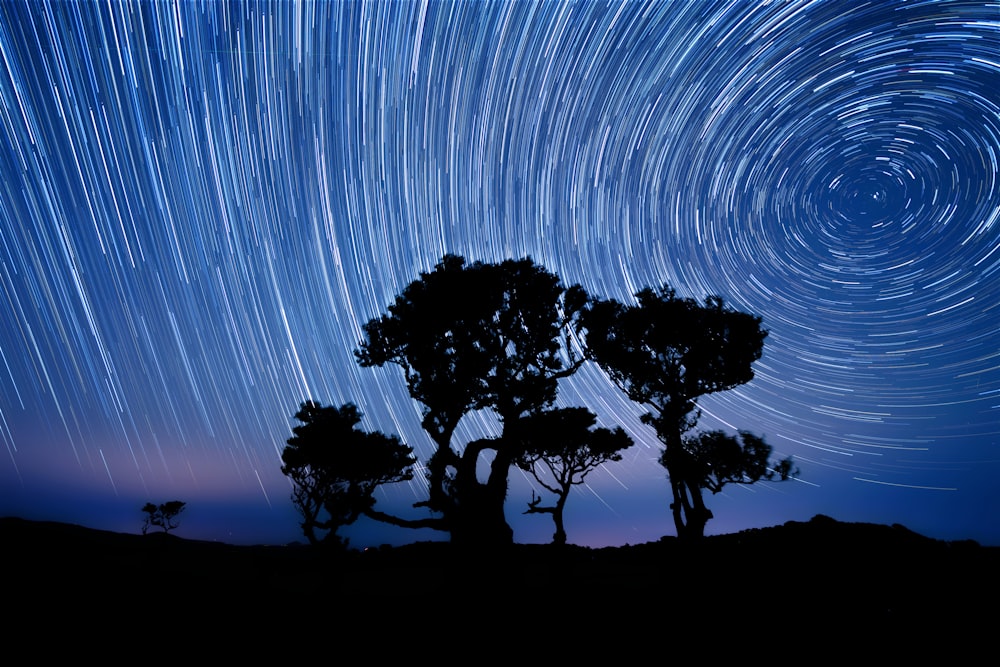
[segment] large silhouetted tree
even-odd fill
[[[349,403],[337,408],[309,401],[302,404],[295,417],[301,423],[293,427],[293,433],[282,453],[282,472],[293,481],[292,501],[304,520],[301,524],[304,534],[311,544],[323,543],[338,546],[347,546],[337,533],[339,528],[351,524],[375,503],[374,492],[379,485],[412,479],[413,449],[403,444],[398,438],[378,432],[366,432],[357,428],[362,416],[357,407]]]
[[[511,543],[514,536],[503,514],[510,468],[519,453],[520,440],[509,437],[508,429],[524,416],[549,407],[556,397],[558,380],[574,372],[582,361],[572,345],[573,323],[588,297],[580,286],[564,287],[559,278],[528,258],[495,263],[467,263],[462,257],[446,254],[434,268],[409,284],[388,308],[388,313],[367,323],[356,357],[362,366],[396,365],[402,369],[411,397],[422,405],[422,425],[437,447],[427,463],[429,498],[416,504],[432,510],[432,517],[413,521],[374,512],[370,515],[398,525],[435,528],[449,532],[453,542],[472,544]],[[499,434],[463,444],[452,441],[461,418],[475,410],[492,410],[503,429]],[[477,465],[487,453],[493,453],[486,482],[477,479]]]
[[[694,450],[684,437],[698,422],[697,400],[704,395],[733,388],[753,379],[753,363],[760,358],[766,333],[759,317],[727,308],[720,297],[713,296],[700,303],[692,299],[680,298],[667,286],[656,290],[648,288],[637,293],[635,305],[626,305],[614,300],[596,300],[587,308],[580,321],[589,354],[631,399],[650,409],[643,421],[653,426],[664,448],[661,461],[667,470],[672,490],[671,510],[679,538],[700,537],[712,514],[705,505],[701,491],[719,480],[705,473],[724,449],[712,447]],[[751,448],[753,457],[736,460],[736,468],[728,468],[721,479],[749,483],[759,480],[760,450]],[[785,478],[790,471],[790,462],[779,469]]]
[[[523,439],[523,452],[516,461],[518,466],[532,475],[539,485],[556,496],[555,504],[542,507],[540,497],[533,496],[526,513],[551,513],[555,526],[553,544],[565,544],[567,540],[563,517],[566,501],[573,486],[583,484],[588,474],[607,462],[622,460],[622,451],[633,445],[633,441],[619,426],[612,430],[605,428],[593,428],[596,422],[596,415],[582,407],[551,409],[522,419],[518,427]]]

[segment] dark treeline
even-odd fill
[[[668,286],[642,289],[632,305],[588,295],[580,285],[565,286],[559,277],[530,259],[467,263],[463,257],[447,255],[400,293],[384,314],[369,321],[354,356],[362,367],[398,366],[412,398],[422,406],[422,426],[436,447],[425,463],[429,494],[415,506],[427,509],[427,516],[415,519],[393,516],[375,508],[374,491],[381,485],[413,478],[414,450],[395,436],[360,431],[361,413],[356,405],[325,406],[310,400],[294,415],[298,421],[283,453],[283,472],[293,480],[293,502],[302,516],[302,529],[309,542],[347,546],[336,531],[363,516],[399,526],[447,531],[453,544],[477,546],[510,545],[514,536],[504,514],[510,468],[518,465],[555,497],[550,506],[533,496],[525,513],[550,513],[555,525],[554,543],[567,543],[562,514],[570,490],[601,464],[616,460],[634,443],[619,425],[597,426],[597,416],[586,407],[554,408],[560,381],[587,363],[596,363],[630,399],[644,408],[643,422],[655,430],[672,493],[671,511],[679,538],[700,538],[711,515],[702,493],[717,493],[728,483],[750,484],[765,479],[786,479],[795,474],[790,458],[774,463],[770,446],[751,432],[698,431],[698,397],[738,386],[751,380],[767,334],[758,317],[731,309],[716,295],[701,302],[679,297]],[[499,433],[469,442],[455,443],[455,430],[467,413],[489,409],[498,419]],[[477,478],[477,465],[486,453],[492,456],[485,482]]]

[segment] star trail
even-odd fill
[[[279,458],[300,401],[359,405],[367,428],[398,435],[425,460],[432,447],[398,369],[364,369],[353,358],[364,324],[447,252],[486,262],[528,256],[592,294],[626,300],[641,287],[670,283],[683,296],[721,295],[732,306],[761,316],[769,333],[752,383],[702,400],[702,427],[752,430],[802,469],[798,481],[736,488],[707,500],[716,514],[707,532],[727,532],[827,514],[841,520],[898,523],[933,537],[1000,544],[1000,117],[1000,3],[954,1],[373,2],[5,2],[0,5],[0,440],[0,513],[138,533],[142,504],[179,498],[188,504],[178,535],[243,543],[302,539]],[[624,425],[638,443],[569,495],[568,541],[597,546],[644,542],[674,533],[655,435],[637,420],[641,412],[590,365],[560,388],[561,404],[590,406],[604,426]],[[548,542],[551,524],[523,513],[532,494],[529,480],[513,470],[506,512],[518,542]],[[345,533],[356,545],[443,537],[362,522]],[[381,491],[379,507],[403,514],[424,492],[420,474],[413,481]],[[494,427],[490,415],[469,415],[457,436],[468,438]]]

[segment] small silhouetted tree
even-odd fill
[[[649,409],[642,420],[653,427],[664,448],[660,462],[667,468],[672,494],[671,510],[679,538],[701,537],[712,514],[705,505],[702,490],[736,475],[746,483],[757,481],[756,472],[759,459],[753,459],[744,470],[728,469],[720,479],[705,473],[706,468],[718,471],[731,463],[711,460],[730,448],[707,446],[696,456],[685,444],[684,436],[698,421],[697,399],[705,395],[730,389],[750,381],[754,375],[752,364],[760,358],[766,333],[759,317],[728,308],[720,297],[712,296],[703,303],[677,296],[673,289],[664,286],[656,290],[647,288],[637,293],[635,305],[626,305],[614,300],[595,300],[581,318],[581,333],[585,334],[588,353],[630,398]]]
[[[574,355],[572,324],[588,296],[580,286],[564,287],[559,278],[528,258],[493,263],[468,263],[461,257],[447,254],[433,269],[409,284],[388,308],[388,313],[365,324],[365,337],[355,355],[362,367],[397,365],[403,372],[411,397],[423,406],[422,425],[437,447],[427,463],[428,499],[415,505],[430,509],[432,516],[412,521],[373,512],[369,515],[400,526],[436,528],[450,533],[452,542],[476,545],[511,544],[514,535],[504,516],[509,471],[519,453],[520,442],[508,431],[523,416],[548,408],[556,398],[558,380],[572,374],[583,361],[582,353]],[[466,413],[490,409],[499,419],[502,433],[465,443],[452,443],[456,428]],[[477,465],[492,453],[487,480],[477,478]]]
[[[159,527],[166,533],[178,527],[179,523],[175,518],[186,508],[186,503],[181,501],[174,500],[159,505],[149,502],[143,506],[141,511],[146,514],[143,522],[142,531],[142,535],[146,534],[150,526],[155,526]]]
[[[571,487],[583,484],[588,474],[607,462],[622,460],[621,452],[633,444],[633,440],[619,426],[612,430],[605,428],[594,428],[597,416],[582,406],[549,410],[521,419],[518,432],[522,434],[524,450],[515,463],[531,475],[539,485],[556,496],[554,505],[541,506],[541,498],[532,493],[532,498],[525,513],[546,513],[552,516],[555,526],[553,543],[561,545],[567,542],[564,520],[564,510]]]
[[[293,485],[292,500],[303,519],[301,525],[304,534],[311,544],[323,544],[346,547],[348,542],[337,535],[338,528],[351,524],[375,504],[374,493],[379,485],[412,479],[413,449],[403,444],[398,438],[378,432],[366,432],[356,428],[362,417],[356,406],[349,403],[337,408],[309,401],[302,404],[295,417],[301,423],[293,428],[293,433],[282,453],[282,472],[290,478]]]

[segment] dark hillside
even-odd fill
[[[599,549],[519,544],[502,553],[469,553],[435,542],[334,555],[299,545],[245,547],[189,540],[160,533],[143,536],[104,532],[71,525],[0,519],[7,608],[20,610],[20,620],[44,618],[47,624],[82,625],[99,622],[107,631],[145,633],[175,622],[172,642],[227,635],[222,626],[239,629],[239,641],[286,641],[290,635],[337,637],[346,642],[391,628],[421,637],[432,626],[499,631],[513,637],[571,626],[579,637],[559,639],[564,657],[631,637],[632,646],[706,641],[709,636],[775,641],[820,640],[837,649],[862,644],[869,650],[913,642],[948,643],[959,653],[995,636],[1000,618],[1000,549],[969,542],[944,542],[926,538],[899,526],[843,523],[819,515],[812,520],[712,537],[690,546],[668,537],[654,543]]]

